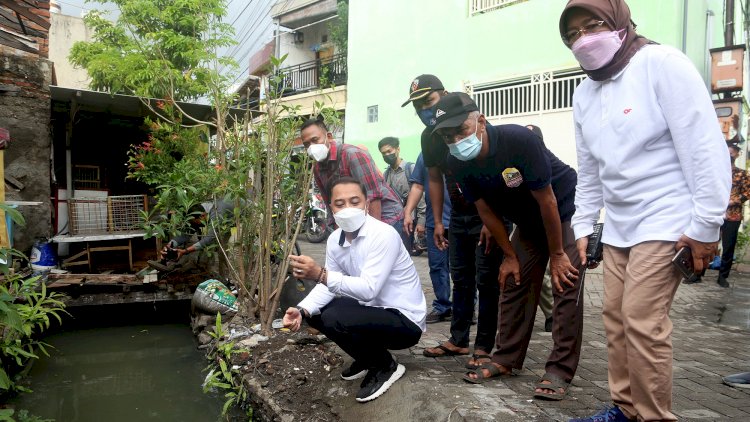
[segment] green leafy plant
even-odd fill
[[[204,392],[215,391],[222,391],[225,399],[222,409],[222,415],[226,415],[230,408],[235,405],[244,402],[247,398],[247,392],[242,383],[240,371],[236,367],[231,367],[232,355],[236,353],[243,353],[249,351],[246,349],[235,349],[235,343],[231,341],[223,342],[222,340],[225,335],[222,327],[221,314],[217,312],[217,318],[213,332],[208,332],[215,340],[216,346],[212,353],[209,353],[208,358],[211,362],[206,369],[209,373],[203,387]]]
[[[49,355],[47,349],[51,346],[38,340],[34,337],[49,327],[52,317],[62,324],[61,314],[65,307],[62,294],[54,292],[48,292],[45,284],[39,282],[39,277],[24,279],[10,270],[13,257],[25,258],[19,251],[7,248],[0,248],[2,278],[0,282],[0,394],[15,391],[23,392],[28,390],[17,383],[18,379],[13,373],[22,368],[31,360],[39,358],[39,353]],[[16,224],[23,225],[23,219],[6,205],[0,203],[0,208],[9,214]]]
[[[748,234],[748,227],[749,226],[745,225],[742,230],[738,231],[737,239],[735,249],[735,256],[737,257],[736,261],[742,263],[746,262],[745,257],[746,251],[749,244],[750,246],[750,234]]]
[[[348,8],[349,10],[348,0],[339,0],[337,3],[337,12],[338,16],[335,20],[331,21],[328,25],[330,36],[332,42],[336,48],[337,54],[347,55],[348,43]]]

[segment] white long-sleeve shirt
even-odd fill
[[[361,305],[397,309],[423,331],[426,331],[426,302],[415,266],[399,235],[394,228],[368,215],[365,223],[351,243],[344,239],[343,245],[339,245],[342,232],[340,228],[334,231],[328,238],[326,254],[327,286],[319,284],[298,304],[314,316],[337,295],[347,296],[358,300]]]
[[[636,53],[627,67],[609,80],[598,82],[586,78],[576,90],[573,101],[578,161],[578,180],[572,224],[577,239],[590,234],[602,208],[606,209],[603,242],[616,247],[629,247],[645,241],[677,241],[682,234],[702,242],[717,241],[729,197],[731,178],[729,157],[713,106],[703,81],[689,59],[676,49],[661,45],[647,45]]]

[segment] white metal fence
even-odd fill
[[[527,0],[469,0],[470,8],[470,15],[473,15],[483,13],[502,7],[510,5],[515,3],[519,3]]]
[[[487,118],[496,118],[553,111],[568,110],[572,108],[572,99],[575,88],[586,76],[580,72],[556,74],[552,72],[546,72],[529,77],[478,88],[470,87],[473,96],[479,108]]]

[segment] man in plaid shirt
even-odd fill
[[[330,204],[330,192],[329,187],[332,181],[345,176],[351,177],[363,183],[367,190],[369,214],[385,223],[392,225],[401,236],[403,229],[403,207],[400,199],[390,186],[386,184],[382,176],[374,165],[369,153],[355,146],[347,144],[337,144],[320,116],[306,121],[301,128],[301,137],[309,155],[316,161],[314,168],[314,178],[326,204]],[[330,213],[328,217],[329,224],[333,225],[333,217]]]

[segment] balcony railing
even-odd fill
[[[474,15],[483,13],[503,7],[508,6],[512,4],[521,2],[527,0],[469,0],[470,10],[470,15]]]
[[[282,81],[279,87],[283,91],[283,95],[292,95],[317,89],[347,84],[347,63],[345,54],[338,54],[325,59],[315,60],[284,68],[278,70],[278,74],[282,77]]]

